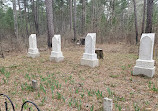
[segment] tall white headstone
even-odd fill
[[[41,56],[40,55],[39,51],[37,47],[37,45],[36,34],[31,34],[29,38],[29,46],[28,53],[28,57],[32,57],[33,58]]]
[[[99,64],[99,62],[97,58],[97,54],[95,52],[96,36],[96,33],[88,33],[85,40],[85,53],[84,53],[82,58],[81,61],[81,65],[86,65],[92,67],[97,67]]]
[[[64,60],[64,57],[61,51],[61,36],[59,35],[54,35],[54,37],[52,39],[52,49],[50,57],[50,61],[52,61],[59,62]]]
[[[148,33],[146,34],[142,34],[142,36],[140,42],[139,57],[138,61],[137,59],[136,61],[136,65],[133,70],[133,75],[137,75],[141,74],[146,76],[149,77],[153,77],[155,72],[155,68],[154,63],[155,61],[153,59],[153,49],[154,45],[155,33]]]

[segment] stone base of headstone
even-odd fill
[[[55,52],[53,51],[51,52],[50,61],[59,62],[63,61],[64,60],[64,56],[63,56],[62,52]]]
[[[60,62],[64,60],[64,57],[58,57],[60,58],[54,57],[50,57],[50,61],[59,62]]]
[[[40,54],[38,50],[39,49],[29,49],[28,52],[27,56],[30,57],[35,58],[40,56]]]
[[[97,59],[97,55],[95,54],[93,55],[84,53],[83,56],[83,58],[81,60],[81,65],[89,66],[93,68],[99,66],[99,60]]]
[[[99,66],[99,61],[97,60],[89,60],[82,58],[81,61],[81,65],[89,66],[93,68]]]
[[[144,75],[148,77],[153,77],[155,73],[155,69],[154,62],[156,61],[152,60],[142,60],[138,59],[136,62],[136,65],[133,70],[133,75]]]

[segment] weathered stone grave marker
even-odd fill
[[[142,36],[140,42],[139,55],[139,59],[136,60],[136,65],[133,70],[133,75],[137,75],[141,74],[146,76],[149,77],[153,77],[153,76],[155,72],[155,68],[154,63],[155,61],[153,59],[153,52],[154,42],[155,34],[153,33],[149,33],[147,34],[142,34]]]
[[[52,39],[52,51],[50,57],[50,61],[52,61],[59,62],[64,60],[64,57],[61,51],[61,36],[59,35],[54,35],[54,37]]]
[[[37,81],[36,80],[32,80],[32,88],[35,90],[37,90]]]
[[[85,53],[84,53],[82,58],[81,61],[81,65],[84,65],[92,67],[97,67],[99,64],[99,62],[97,58],[97,54],[95,52],[96,36],[96,33],[88,33],[86,38],[85,41]]]
[[[103,101],[103,111],[112,111],[113,107],[113,103],[112,99],[106,98],[104,98]]]
[[[41,56],[40,55],[39,51],[37,47],[37,45],[36,34],[31,34],[29,38],[29,46],[28,53],[28,57],[32,57],[33,58]]]

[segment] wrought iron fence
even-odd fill
[[[15,111],[15,109],[14,105],[12,101],[9,97],[10,96],[8,96],[4,94],[0,94],[0,96],[6,97],[5,98],[5,103],[4,101],[5,107],[5,111],[9,111],[8,108],[8,103],[7,101],[8,99],[11,105],[12,110]],[[26,101],[22,104],[21,109],[20,111],[23,111],[25,105],[28,103],[32,104],[37,110],[37,111],[41,111],[40,110],[36,104],[30,101]],[[29,107],[29,111],[31,111],[31,107]],[[1,101],[0,103],[2,103]],[[1,111],[1,107],[0,110]]]

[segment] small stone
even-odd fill
[[[145,111],[152,111],[152,108],[145,108]]]
[[[106,98],[104,98],[103,105],[103,111],[112,111],[113,106],[113,102],[112,99]]]
[[[37,81],[36,80],[32,80],[32,86],[35,91],[37,88]]]

